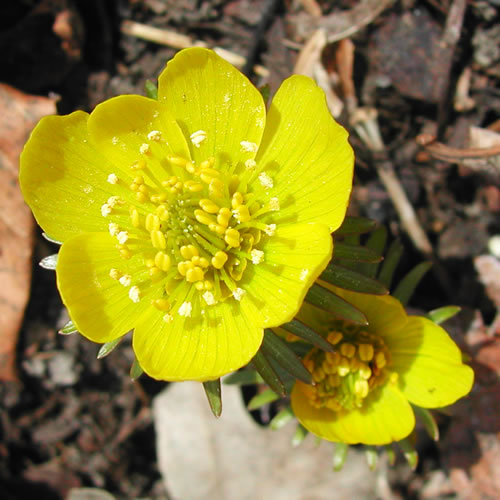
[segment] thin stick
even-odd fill
[[[154,27],[128,20],[122,23],[120,31],[124,34],[159,44],[172,47],[177,49],[181,49],[195,46],[200,47],[209,47],[206,43],[200,40],[195,40],[189,36],[180,34],[173,31]],[[246,60],[243,56],[219,47],[213,47],[213,50],[219,55],[238,68],[242,68],[245,64]],[[253,70],[257,75],[267,78],[269,75],[269,70],[263,66],[259,65],[254,65]]]

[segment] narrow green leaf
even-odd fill
[[[288,346],[285,341],[281,339],[270,330],[266,330],[261,348],[266,356],[273,359],[283,368],[296,378],[308,384],[312,384],[312,376],[304,366],[302,362]]]
[[[418,464],[418,453],[415,449],[409,438],[404,439],[397,442],[401,448],[406,459],[412,470],[415,470]]]
[[[281,326],[285,330],[318,347],[328,352],[333,352],[334,348],[325,338],[303,323],[298,320],[294,319],[292,321]]]
[[[376,469],[378,461],[378,455],[377,451],[374,447],[370,446],[366,446],[365,449],[365,456],[369,467],[372,471]]]
[[[248,410],[252,411],[257,409],[267,404],[269,404],[275,401],[280,398],[272,389],[267,389],[259,393],[252,398],[249,402],[247,406]]]
[[[136,358],[134,358],[134,360],[130,370],[130,378],[134,381],[138,379],[143,373],[143,370]]]
[[[268,100],[269,102],[270,92],[270,85],[268,84],[266,84],[262,86],[258,88],[258,89],[262,96],[265,104],[267,107]]]
[[[439,325],[440,324],[453,317],[461,311],[461,308],[458,306],[449,305],[451,306],[446,306],[433,310],[428,313],[428,317],[435,323]]]
[[[281,428],[294,418],[294,414],[290,407],[286,407],[276,414],[270,422],[269,427],[273,430],[277,430]]]
[[[409,272],[400,282],[393,293],[393,296],[397,298],[404,306],[406,306],[418,285],[424,276],[432,266],[432,262],[422,262]]]
[[[431,438],[435,441],[439,441],[439,429],[437,424],[432,413],[427,409],[412,405],[413,408],[416,415],[420,420],[423,424],[426,431]]]
[[[123,336],[103,344],[100,348],[97,355],[97,359],[101,359],[105,357],[111,353],[115,348],[122,340]]]
[[[260,375],[256,371],[252,370],[246,370],[246,369],[231,374],[227,376],[223,380],[223,384],[230,385],[243,385],[241,386],[250,385],[254,385],[264,383],[264,381]]]
[[[285,388],[283,383],[274,369],[260,349],[256,354],[252,360],[252,363],[257,371],[265,382],[276,393],[281,396],[285,396],[286,394]]]
[[[44,232],[43,231],[42,235],[46,240],[50,242],[58,245],[62,245],[62,242],[55,239],[50,236]]]
[[[392,466],[395,464],[396,459],[396,455],[393,447],[391,446],[393,445],[385,445],[386,455],[387,453],[388,461],[389,465]]]
[[[43,258],[39,263],[40,267],[41,267],[48,270],[56,270],[57,262],[58,258],[58,254],[54,254]]]
[[[293,447],[296,447],[300,445],[304,440],[308,433],[308,430],[299,423],[293,436],[292,439],[291,443]]]
[[[371,249],[358,245],[353,245],[342,242],[335,242],[334,249],[334,256],[335,260],[341,259],[342,260],[361,262],[378,263],[384,258]]]
[[[387,230],[385,226],[379,226],[376,230],[372,232],[364,246],[372,250],[381,255],[383,255],[386,244],[387,238]],[[357,271],[364,275],[368,277],[375,278],[379,267],[379,263],[360,263],[356,268]]]
[[[340,235],[356,233],[364,233],[369,232],[375,229],[377,223],[371,219],[359,217],[355,217],[347,216],[342,224],[335,232],[336,235]]]
[[[348,444],[340,442],[335,443],[335,448],[333,458],[333,471],[340,471],[343,467],[345,463],[347,457],[349,446]]]
[[[158,99],[158,89],[154,82],[150,80],[146,80],[145,85],[145,93],[148,98],[156,100]]]
[[[75,326],[71,320],[70,319],[58,332],[59,334],[64,335],[69,335],[77,332],[76,326]]]
[[[383,263],[380,269],[378,276],[378,280],[382,282],[388,288],[392,287],[391,286],[395,270],[399,263],[404,250],[403,245],[398,241],[400,240],[395,240],[391,245],[388,250]]]
[[[216,380],[203,382],[203,387],[209,403],[210,408],[213,414],[217,418],[221,417],[222,410],[221,385],[220,378]]]
[[[383,284],[376,280],[365,276],[355,271],[336,264],[330,264],[323,272],[320,276],[321,279],[331,284],[344,289],[355,291],[359,293],[363,293],[379,295],[384,295],[389,292]]]
[[[360,311],[343,299],[339,297],[332,292],[315,283],[309,290],[306,296],[305,300],[311,304],[319,308],[342,318],[358,324],[364,325],[368,324],[365,315]]]

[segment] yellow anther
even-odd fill
[[[182,261],[178,263],[177,268],[179,272],[182,276],[186,276],[188,271],[194,268],[194,267],[193,263],[189,260],[185,260],[187,261]]]
[[[200,192],[202,189],[203,191],[203,185],[200,183],[195,181],[189,180],[185,182],[184,183],[184,187],[191,192],[195,193],[196,192]]]
[[[224,184],[220,179],[214,178],[209,182],[209,193],[212,197],[219,198],[223,197]]]
[[[159,251],[155,256],[154,260],[154,264],[161,270],[165,272],[166,272],[170,269],[171,265],[171,260],[170,256],[166,253],[162,251]]]
[[[314,381],[317,382],[321,382],[325,377],[326,376],[325,373],[321,367],[318,367],[314,369],[312,375]]]
[[[336,412],[341,410],[342,409],[342,405],[337,401],[334,399],[329,399],[326,403],[326,407],[331,410]]]
[[[130,210],[130,217],[132,225],[137,228],[138,227],[140,226],[140,219],[139,214],[136,208],[134,207],[133,206]]]
[[[213,282],[210,280],[206,280],[202,282],[204,283],[203,284],[204,290],[212,290],[214,285],[213,286]]]
[[[177,191],[179,191],[183,189],[183,184],[184,186],[183,182],[179,181],[174,185],[176,186],[174,186]]]
[[[203,224],[208,225],[212,223],[213,223],[213,219],[204,211],[199,209],[195,209],[197,210],[194,210],[194,214],[197,221]]]
[[[341,385],[342,381],[341,377],[338,375],[332,374],[328,376],[328,381],[329,385],[333,388],[337,387]]]
[[[346,376],[350,371],[350,363],[348,359],[343,357],[342,357],[338,365],[338,374],[342,377]]]
[[[398,381],[399,377],[399,374],[396,372],[392,372],[389,377],[389,379],[390,383],[394,384]]]
[[[205,290],[204,289],[204,282],[200,281],[196,282],[194,286],[195,286],[196,290],[201,291]]]
[[[215,159],[214,157],[210,157],[202,162],[201,161],[200,168],[202,169],[212,168],[215,163]]]
[[[233,209],[235,209],[241,205],[243,204],[243,195],[239,192],[235,192],[232,197],[231,204]]]
[[[325,361],[322,366],[323,369],[326,374],[334,374],[337,372],[337,368],[336,365],[330,363],[325,360]]]
[[[208,226],[211,231],[221,235],[225,234],[226,228],[228,226],[223,226],[219,224],[212,223],[208,225]]]
[[[235,210],[235,218],[239,221],[237,222],[243,223],[248,221],[251,220],[251,215],[250,215],[248,207],[245,205],[239,205]]]
[[[206,268],[210,265],[209,261],[205,258],[204,257],[200,257],[199,260],[199,264],[202,268]]]
[[[134,161],[131,166],[131,169],[134,170],[142,170],[146,168],[146,162],[144,159],[140,159],[135,161]]]
[[[188,173],[193,174],[196,172],[196,168],[192,161],[190,161],[186,163],[185,168]]]
[[[240,245],[240,235],[239,231],[233,228],[228,228],[225,233],[224,241],[230,246],[234,248],[238,248]]]
[[[358,369],[358,372],[362,379],[369,380],[372,374],[372,372],[370,368],[367,364],[363,363],[360,363],[360,365]]]
[[[337,352],[327,352],[326,354],[325,352],[325,357],[328,362],[329,363],[335,366],[339,364],[341,357],[339,353]]]
[[[380,351],[376,353],[375,358],[375,362],[377,366],[379,369],[383,368],[386,364],[386,359],[384,353],[381,351]]]
[[[368,362],[372,360],[374,354],[374,350],[372,345],[370,344],[359,344],[358,349],[358,355],[360,359],[360,360]]]
[[[191,258],[195,256],[199,256],[199,252],[197,248],[193,245],[189,244],[191,245],[184,245],[180,248],[180,252],[183,258],[187,259],[185,260],[190,260]]]
[[[163,275],[162,270],[155,266],[154,266],[149,269],[149,274],[153,281],[157,280],[159,278]]]
[[[136,184],[140,185],[144,183],[144,179],[142,175],[138,176],[136,176],[133,181]]]
[[[117,280],[124,274],[118,270],[114,268],[111,268],[109,274],[110,278],[114,280]]]
[[[339,343],[343,338],[343,334],[337,331],[333,331],[333,332],[328,333],[327,339],[330,344],[335,345]]]
[[[219,210],[219,212],[217,216],[217,220],[218,224],[224,227],[224,228],[228,226],[229,221],[231,217],[231,212],[229,208],[225,207],[224,207]]]
[[[128,248],[124,246],[120,246],[119,251],[120,255],[122,258],[127,260],[131,258],[132,257],[132,253]]]
[[[304,359],[303,363],[307,370],[312,374],[315,368],[315,364],[313,360],[309,358],[305,359]]]
[[[356,348],[353,344],[347,343],[343,343],[340,347],[340,351],[342,355],[348,357],[346,358],[351,358],[355,355],[356,349]]]
[[[156,213],[159,217],[161,221],[167,221],[169,217],[169,213],[168,210],[165,205],[159,205],[156,209],[155,211]]]
[[[145,220],[145,227],[147,231],[158,231],[160,228],[160,219],[157,214],[152,213],[148,213]]]
[[[350,360],[350,368],[352,372],[354,372],[358,371],[359,367],[360,367],[362,362],[356,357],[352,357]]]
[[[147,198],[146,194],[140,191],[139,190],[136,194],[136,198],[138,202],[143,203],[147,200]]]
[[[201,168],[200,171],[200,179],[207,184],[208,184],[213,180],[211,179],[217,178],[220,176],[220,172],[218,170],[211,168]]]
[[[170,295],[175,289],[178,285],[178,283],[176,280],[170,279],[172,280],[169,280],[165,283],[164,288],[165,292]]]
[[[215,214],[219,212],[220,208],[220,207],[211,200],[209,199],[201,199],[199,202],[199,206],[206,212],[211,214]]]
[[[179,166],[185,166],[188,161],[188,160],[178,156],[173,155],[169,155],[168,154],[167,159],[171,164]]]
[[[191,258],[191,262],[196,266],[198,266],[200,261],[200,257],[197,255],[196,255]]]
[[[367,381],[365,380],[361,380],[357,379],[354,385],[354,391],[356,395],[360,398],[364,398],[368,395],[369,391],[369,385]]]
[[[194,267],[193,269],[189,269],[186,274],[186,280],[189,282],[193,283],[204,280],[204,274],[203,270],[199,267]]]
[[[135,183],[131,183],[129,186],[130,189],[135,192],[138,191],[139,187],[139,185]]]
[[[156,299],[152,301],[153,306],[159,310],[162,311],[167,312],[171,309],[171,305],[168,300],[164,299]]]
[[[146,185],[143,184],[139,185],[138,190],[138,191],[144,194],[147,194],[148,192],[148,187]]]
[[[161,231],[157,230],[155,231],[151,231],[150,236],[151,234],[151,240],[153,247],[158,249],[162,249],[162,250],[166,248],[166,241],[164,233]]]
[[[149,258],[147,259],[146,259],[144,263],[147,268],[150,268],[155,266],[155,262],[154,259]]]
[[[211,260],[212,266],[217,269],[221,269],[227,261],[228,260],[228,256],[225,252],[221,251],[217,251]]]

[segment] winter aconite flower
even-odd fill
[[[106,343],[134,329],[133,346],[140,365],[149,376],[167,380],[210,380],[243,366],[257,353],[263,337],[263,329],[289,320],[295,315],[308,288],[327,264],[332,252],[331,232],[339,226],[344,217],[352,184],[353,156],[345,130],[330,117],[322,91],[307,77],[292,76],[279,88],[267,115],[261,94],[241,73],[210,50],[194,48],[179,52],[159,77],[158,100],[129,95],[113,98],[97,106],[90,115],[78,111],[67,116],[44,118],[33,132],[22,155],[20,180],[24,196],[46,234],[63,242],[57,262],[57,285],[77,329],[92,341]]]
[[[326,440],[355,444],[381,445],[400,440],[408,436],[416,425],[411,403],[424,408],[436,408],[452,404],[471,390],[473,375],[472,369],[462,363],[461,352],[443,329],[428,319],[420,316],[408,316],[399,301],[392,297],[368,295],[336,289],[336,293],[344,298],[364,313],[369,323],[367,326],[358,326],[340,321],[305,304],[299,316],[327,336],[328,341],[336,347],[334,352],[324,352],[315,348],[306,355],[304,362],[316,383],[313,387],[297,381],[292,393],[291,400],[294,413],[305,428]]]

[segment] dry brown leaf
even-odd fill
[[[34,225],[30,210],[24,203],[18,184],[18,159],[31,130],[41,117],[56,112],[55,100],[46,98],[27,95],[7,85],[0,84],[0,107],[2,114],[0,121],[0,291],[0,380],[16,380],[15,357],[18,333],[22,320],[25,307],[29,296],[32,261],[33,231]]]

